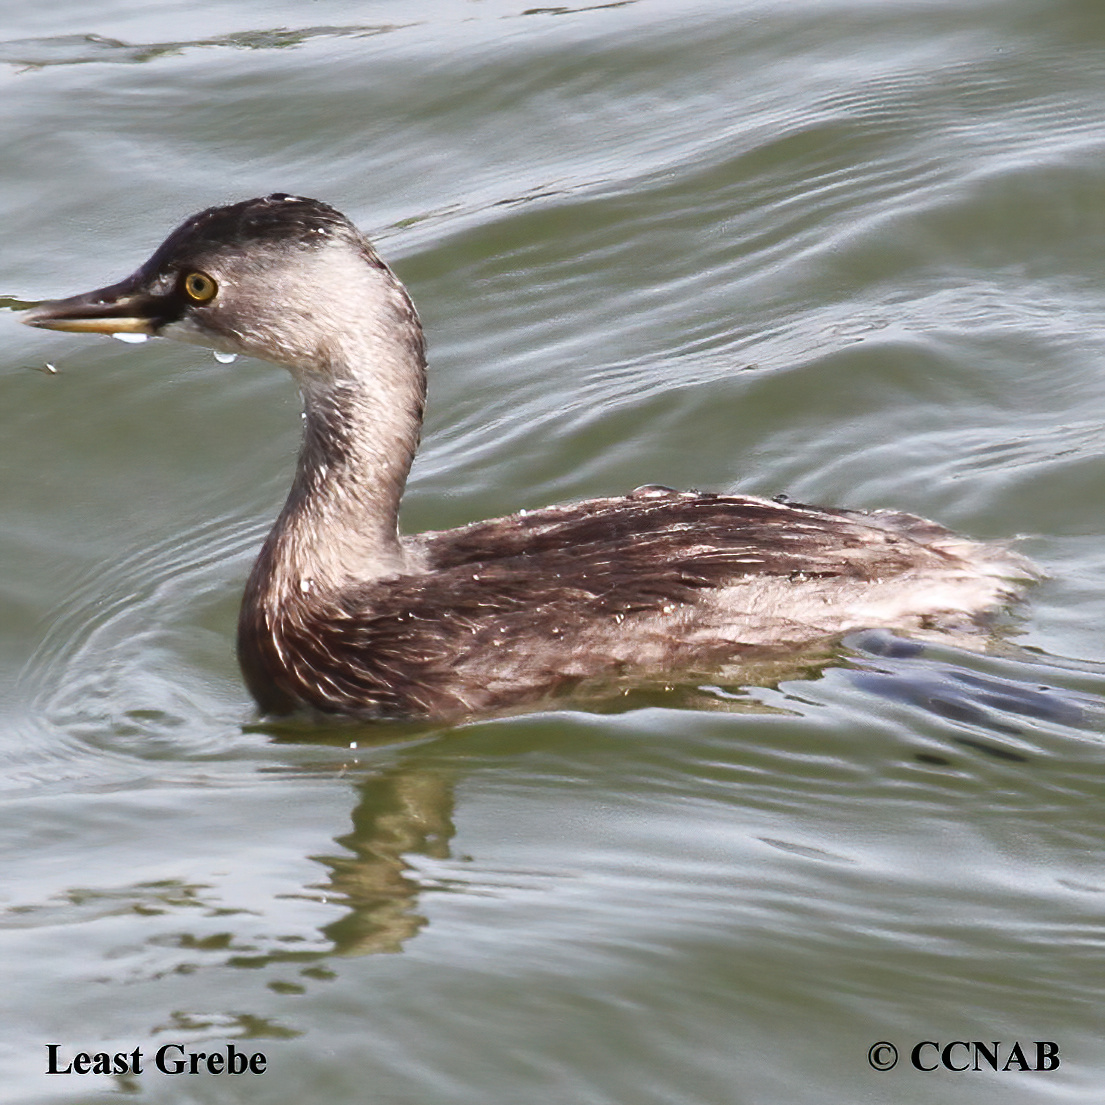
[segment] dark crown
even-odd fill
[[[167,269],[181,255],[192,255],[210,250],[248,250],[266,246],[317,248],[333,236],[342,236],[357,243],[362,240],[356,228],[336,209],[318,200],[278,193],[256,198],[229,205],[209,208],[187,219],[170,234],[150,259],[146,267],[155,270]]]

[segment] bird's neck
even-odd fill
[[[250,590],[306,596],[314,592],[340,594],[356,584],[403,573],[407,566],[398,533],[399,504],[420,435],[425,392],[425,362],[421,328],[404,290],[396,281],[390,293],[388,325],[345,331],[326,352],[325,366],[296,371],[303,399],[304,434],[292,489],[254,570]]]

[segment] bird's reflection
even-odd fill
[[[331,942],[334,954],[366,954],[376,952],[396,952],[427,923],[416,908],[421,883],[412,875],[407,856],[422,855],[439,859],[448,858],[455,829],[452,821],[454,802],[452,780],[440,772],[403,765],[357,783],[358,801],[352,812],[352,831],[334,839],[348,851],[346,855],[312,857],[330,869],[329,881],[319,887],[328,898],[335,897],[348,907],[348,913],[321,930]]]

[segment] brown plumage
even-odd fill
[[[906,514],[822,509],[781,501],[646,487],[624,496],[561,506],[402,539],[397,532],[398,504],[418,439],[426,390],[422,329],[406,291],[360,233],[339,213],[318,201],[276,195],[207,211],[183,223],[132,277],[94,293],[41,305],[26,321],[42,327],[169,336],[276,361],[293,371],[305,400],[305,433],[293,488],[246,584],[239,629],[239,655],[249,688],[264,711],[281,715],[298,709],[365,717],[458,717],[536,703],[570,691],[704,677],[754,658],[810,648],[860,628],[960,627],[1013,598],[1032,571],[1015,553],[957,537],[937,524]]]

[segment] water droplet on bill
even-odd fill
[[[136,344],[144,342],[148,339],[148,335],[141,333],[115,332],[111,336],[120,341],[127,343]]]
[[[236,360],[238,355],[235,353],[225,352],[216,350],[212,352],[216,361],[222,364],[228,364],[232,363]]]

